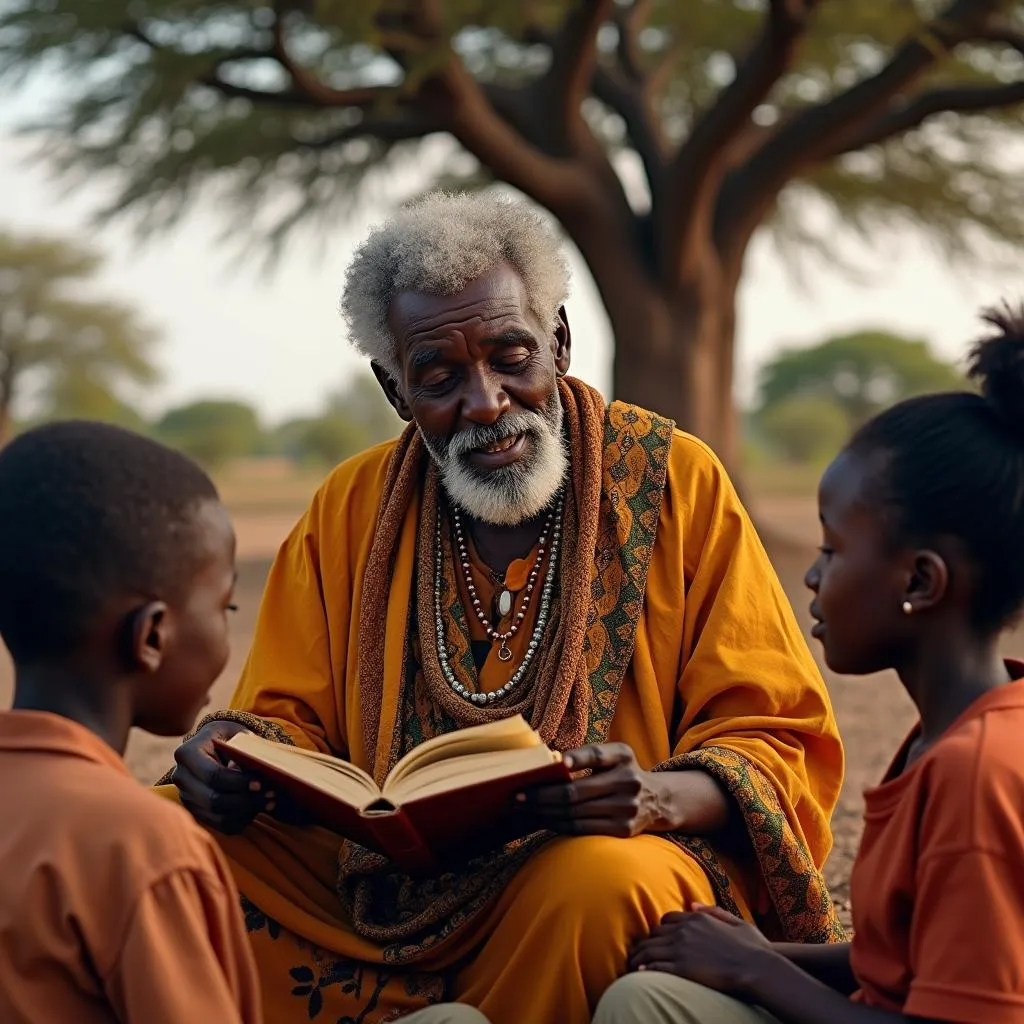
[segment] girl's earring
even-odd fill
[[[902,606],[902,610],[905,615],[911,615],[914,610],[912,603],[908,600],[903,602]]]

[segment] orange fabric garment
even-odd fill
[[[244,834],[219,838],[247,902],[247,918],[264,985],[266,1015],[278,1024],[352,1016],[371,1024],[424,1005],[442,981],[447,995],[476,1004],[496,1024],[530,1020],[583,1024],[591,1018],[597,997],[624,969],[630,945],[670,910],[716,898],[699,858],[659,835],[620,840],[588,837],[553,841],[527,861],[492,905],[398,967],[390,949],[355,931],[337,896],[339,839],[323,829],[297,829],[262,816]],[[675,430],[668,455],[668,473],[632,655],[620,688],[607,740],[629,743],[644,769],[666,764],[671,758],[714,748],[751,764],[815,866],[821,866],[831,846],[829,821],[843,778],[843,753],[825,687],[762,545],[721,464],[702,442]],[[364,574],[394,442],[371,449],[340,466],[322,487],[278,554],[268,579],[253,646],[231,707],[279,727],[295,744],[343,756],[372,773],[379,754],[365,745],[358,640]],[[383,737],[389,735],[398,715],[417,549],[418,505],[410,505],[391,570],[389,601],[379,640],[384,659]],[[744,913],[768,900],[755,864],[727,864],[732,895]],[[773,823],[766,817],[759,843],[770,848]]]
[[[868,1005],[912,1016],[966,1024],[1024,1024],[1024,762],[1020,755],[1024,732],[1024,680],[998,688],[978,699],[922,757],[898,775],[916,731],[906,741],[882,784],[866,794],[865,832],[851,878],[852,917],[855,930],[850,961],[861,988],[856,998]],[[1024,677],[1024,665],[1017,665],[1015,675]]]
[[[118,754],[81,725],[43,712],[0,711],[0,982],[0,1020],[5,1024],[179,1024],[209,1020],[224,1024],[261,1024],[261,995],[233,881],[217,846],[182,810],[156,797],[132,779]]]

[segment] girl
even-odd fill
[[[1024,609],[1024,310],[1023,306],[985,314],[995,333],[973,349],[969,371],[982,393],[936,394],[904,401],[862,427],[825,473],[818,493],[824,545],[807,575],[815,635],[833,672],[859,676],[894,668],[921,716],[880,785],[866,794],[865,830],[851,880],[854,938],[848,945],[808,946],[769,943],[755,928],[713,907],[671,915],[634,949],[631,974],[607,991],[594,1023],[745,1024],[777,1020],[787,1024],[883,1024],[905,1020],[997,1024],[1024,1024],[1024,665],[1001,660],[998,641]]]

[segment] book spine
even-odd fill
[[[403,809],[399,808],[390,813],[377,814],[364,812],[363,819],[379,848],[402,870],[409,874],[434,873],[439,867],[431,850],[413,824],[408,814]]]

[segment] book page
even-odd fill
[[[497,779],[517,775],[559,761],[562,757],[541,744],[519,749],[474,753],[433,761],[398,779],[388,778],[383,788],[383,795],[395,805]]]
[[[238,733],[229,740],[227,745],[246,753],[258,761],[274,767],[292,777],[315,786],[325,792],[342,796],[351,804],[361,809],[366,804],[380,797],[380,791],[371,777],[361,769],[345,761],[325,754],[264,739],[252,733]]]
[[[464,729],[428,740],[405,755],[395,766],[385,781],[384,790],[395,792],[394,787],[409,775],[435,763],[474,754],[540,748],[547,750],[539,736],[520,714],[510,718]]]

